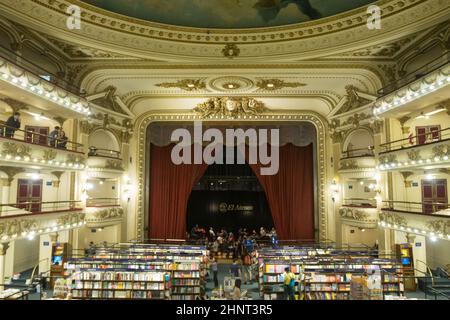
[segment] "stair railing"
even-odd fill
[[[417,259],[416,260],[416,265],[417,267],[417,262],[419,262],[423,264],[424,265],[425,265],[427,271],[431,278],[432,282],[432,287],[434,287],[435,283],[434,277],[432,272],[431,269],[428,264],[421,260]],[[416,268],[415,270],[417,270]]]

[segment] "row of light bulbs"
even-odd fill
[[[401,162],[394,162],[382,164],[377,167],[377,169],[382,170],[387,170],[400,167],[409,167],[416,166],[424,164],[428,164],[444,162],[448,161],[450,158],[446,155],[442,157],[437,156],[433,158],[429,158],[425,160],[419,159],[420,160],[416,160]]]
[[[30,83],[24,79],[20,79],[16,77],[10,75],[6,73],[3,73],[2,76],[3,79],[14,85],[30,91],[35,94],[39,95],[53,102],[65,107],[73,110],[82,114],[91,115],[91,111],[87,106],[83,106],[81,102],[72,103],[68,97],[64,98],[60,98],[57,94],[53,94],[53,95],[49,92],[47,92],[38,86]]]
[[[445,235],[441,233],[437,234],[434,232],[428,232],[424,230],[421,230],[417,228],[413,228],[409,227],[401,226],[395,224],[387,223],[385,221],[382,221],[378,222],[378,225],[384,228],[394,229],[396,230],[409,232],[425,236],[427,236],[433,241],[437,241],[437,238],[450,240],[450,234]]]
[[[58,226],[49,227],[44,229],[34,230],[27,232],[22,232],[20,237],[27,238],[30,240],[33,240],[36,235],[53,232],[61,231],[70,229],[80,227],[86,224],[85,220],[80,222],[71,224],[62,225],[58,227]],[[12,240],[17,239],[18,235],[19,234],[14,234],[9,237],[8,235],[4,235],[1,239],[3,241]]]
[[[17,156],[13,157],[12,155],[6,153],[5,158],[7,160],[11,160],[27,162],[32,162],[38,164],[38,163],[42,164],[46,164],[54,166],[66,167],[78,169],[84,169],[86,165],[75,162],[77,163],[68,162],[70,163],[51,160],[47,160],[43,159],[40,160],[36,158],[31,159],[29,156],[21,157],[22,156]],[[1,153],[0,155],[0,159],[2,157]]]
[[[397,107],[401,105],[414,100],[418,98],[436,90],[447,85],[450,81],[450,76],[446,76],[446,78],[438,80],[431,84],[421,89],[422,90],[414,91],[410,90],[405,97],[399,98],[394,99],[392,103],[383,102],[382,107],[374,108],[373,112],[375,116],[385,112],[393,107]]]

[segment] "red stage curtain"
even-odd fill
[[[150,173],[149,230],[148,232],[149,238],[174,239],[184,239],[186,234],[186,213],[188,200],[194,185],[201,178],[208,167],[206,164],[196,165],[192,164],[188,165],[183,164],[179,165],[172,164],[171,153],[174,144],[160,147],[152,144],[150,156]]]
[[[260,174],[260,164],[252,164],[250,165],[257,176],[265,191],[268,202],[279,239],[284,240],[314,239],[314,198],[313,145],[311,144],[305,147],[297,147],[290,143],[280,147],[279,169],[278,174],[272,176]]]

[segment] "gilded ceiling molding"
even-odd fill
[[[260,91],[261,90],[274,91],[279,90],[285,88],[296,88],[306,86],[306,84],[298,82],[288,82],[284,80],[278,79],[259,79],[256,84]]]
[[[46,29],[49,24],[54,32],[59,29],[66,37],[82,37],[95,48],[95,42],[116,43],[118,38],[122,47],[113,49],[121,54],[121,48],[125,48],[134,56],[147,57],[152,53],[153,58],[170,59],[177,55],[185,59],[198,60],[207,58],[219,60],[224,58],[223,46],[227,44],[239,44],[239,59],[266,59],[266,53],[272,57],[295,58],[302,52],[304,58],[310,53],[316,53],[320,50],[329,51],[339,48],[340,52],[344,46],[350,46],[357,42],[365,40],[401,29],[412,28],[417,24],[423,25],[426,16],[428,25],[445,17],[447,7],[445,1],[439,0],[381,0],[377,3],[383,12],[383,28],[379,30],[369,30],[366,25],[367,19],[366,6],[330,17],[303,23],[277,27],[241,29],[214,29],[190,28],[166,25],[134,19],[88,6],[81,1],[51,0],[36,0],[22,1],[17,6],[17,0],[2,0],[0,7],[9,15],[37,29]],[[75,33],[66,29],[66,9],[73,1],[82,8],[82,24],[88,25]],[[315,38],[314,42],[305,45],[304,39]],[[201,53],[198,49],[198,44],[204,44]]]
[[[94,62],[83,68],[78,78],[83,79],[81,82],[81,87],[85,88],[90,92],[98,92],[101,88],[102,83],[109,80],[105,79],[98,81],[98,78],[103,78],[105,73],[109,79],[148,79],[148,76],[127,75],[115,74],[111,76],[109,70],[121,70],[125,71],[148,69],[149,74],[154,70],[192,70],[196,73],[196,70],[225,69],[233,70],[237,68],[226,64],[180,64],[176,63],[170,64],[156,64],[132,61],[121,61],[120,64],[109,61],[103,61],[102,63]],[[308,69],[312,67],[316,70],[328,70],[326,69],[337,70],[341,69],[350,70],[355,70],[360,69],[365,71],[369,71],[372,75],[358,74],[360,76],[366,78],[368,83],[372,86],[370,90],[366,83],[358,79],[347,78],[357,81],[368,92],[374,92],[386,81],[384,72],[378,66],[368,63],[351,61],[343,64],[342,61],[329,61],[320,63],[314,62],[307,63],[303,62],[278,64],[274,63],[269,64],[265,63],[261,64],[238,64],[239,71],[252,69],[257,70],[263,70],[269,72],[273,69],[283,69],[290,70]],[[317,78],[316,72],[311,74],[306,78]],[[128,103],[123,96],[124,103]]]
[[[241,51],[237,45],[235,44],[226,44],[224,48],[222,50],[223,56],[231,59],[239,56]]]
[[[160,83],[155,85],[163,88],[177,88],[186,91],[190,92],[195,91],[202,90],[206,88],[206,84],[204,80],[205,79],[184,79],[174,82],[166,82]]]
[[[214,97],[203,103],[201,103],[194,108],[194,111],[203,119],[213,118],[238,119],[252,118],[252,116],[258,116],[270,110],[261,102],[253,98],[241,97]]]
[[[353,85],[348,85],[345,87],[346,93],[346,100],[343,105],[339,109],[337,114],[343,114],[349,111],[357,109],[371,102],[371,100],[365,98],[360,95],[359,92],[362,91],[355,86]]]
[[[205,120],[199,115],[194,112],[183,110],[178,111],[172,110],[171,112],[165,111],[154,111],[148,112],[138,117],[135,123],[135,127],[137,132],[137,146],[135,155],[137,159],[136,172],[138,187],[136,215],[136,239],[144,239],[144,225],[147,203],[147,194],[145,190],[145,186],[148,169],[148,162],[146,149],[147,141],[147,128],[152,122],[197,121],[236,121],[243,122],[243,119],[223,119],[220,117],[210,120]],[[270,112],[254,117],[254,120],[270,123],[278,123],[286,121],[304,121],[312,123],[315,126],[317,134],[317,159],[318,177],[317,194],[318,206],[317,208],[319,232],[319,240],[324,240],[328,239],[328,219],[327,217],[329,200],[326,194],[326,184],[329,177],[327,174],[327,150],[326,146],[327,128],[327,123],[325,119],[317,113],[309,111],[275,110],[270,110]]]

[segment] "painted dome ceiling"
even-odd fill
[[[330,16],[367,5],[376,1],[370,0],[142,0],[122,1],[100,0],[81,0],[86,3],[111,12],[153,22],[186,27],[192,27],[214,29],[218,28],[223,29],[252,28],[262,27],[281,26],[314,20]]]

